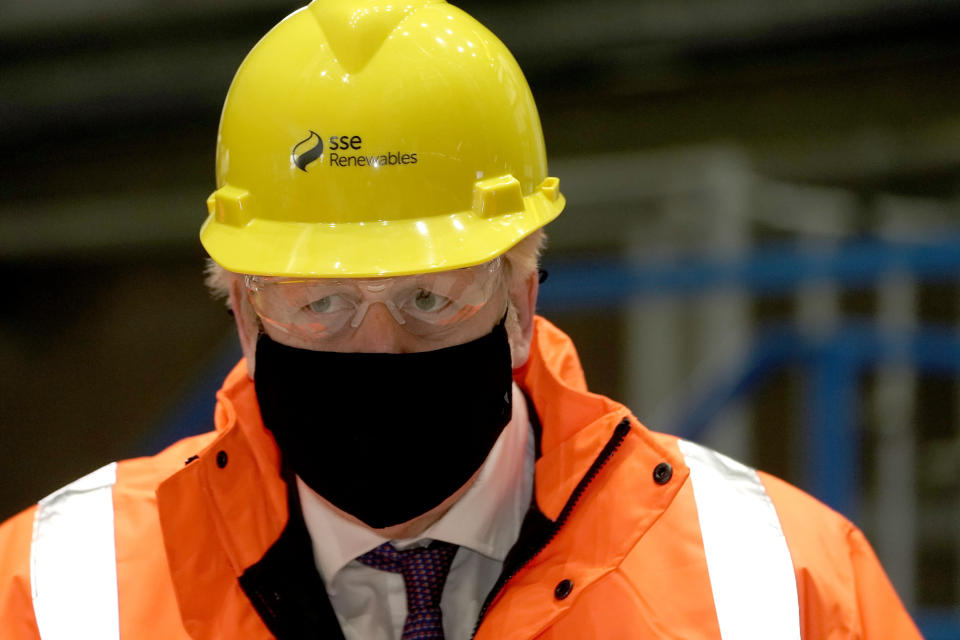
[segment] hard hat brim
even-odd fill
[[[320,224],[277,221],[254,218],[240,226],[218,219],[216,212],[211,212],[200,231],[201,243],[215,262],[229,271],[243,274],[312,277],[365,277],[394,276],[454,269],[480,264],[504,253],[527,236],[556,218],[565,207],[565,198],[559,193],[552,197],[539,191],[523,198],[523,210],[486,218],[472,210],[420,219]]]

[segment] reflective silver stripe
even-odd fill
[[[31,551],[31,580],[33,607],[41,638],[45,640],[119,640],[119,621],[112,488],[116,481],[116,463],[111,463],[60,489],[39,502],[35,515]]]
[[[755,471],[723,455],[682,439],[678,444],[690,469],[709,575],[722,639],[727,640],[800,640],[800,621],[796,581],[790,553],[773,504]]]

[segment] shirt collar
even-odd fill
[[[515,383],[513,389],[513,414],[483,465],[473,484],[446,514],[415,539],[397,541],[400,548],[428,540],[441,540],[462,546],[501,562],[517,538],[523,518],[530,504],[533,482],[534,445],[525,398]],[[306,527],[310,535],[317,568],[328,585],[338,571],[355,558],[389,540],[360,524],[345,519],[298,477],[297,486]]]

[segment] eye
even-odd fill
[[[303,309],[313,313],[324,314],[339,312],[352,307],[351,303],[341,295],[337,294],[331,294],[316,299],[303,306]]]
[[[434,312],[443,309],[450,301],[448,298],[425,289],[419,289],[416,293],[413,300],[415,306],[418,311],[425,312]]]
[[[331,310],[332,304],[331,296],[325,296],[306,305],[309,310],[318,313],[325,313]]]

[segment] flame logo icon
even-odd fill
[[[296,144],[291,151],[291,161],[302,171],[307,172],[307,166],[319,158],[323,153],[324,148],[322,140],[318,134],[310,129],[310,134],[304,139]],[[298,154],[298,151],[302,148],[306,148],[303,152]]]

